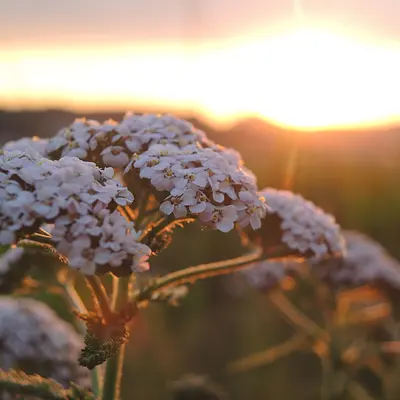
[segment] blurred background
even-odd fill
[[[66,1],[32,0],[0,1],[0,144],[24,136],[49,137],[80,115],[100,120],[121,118],[125,110],[140,112],[172,112],[189,119],[217,142],[239,150],[248,166],[257,175],[260,187],[288,188],[305,196],[336,216],[343,227],[362,231],[382,243],[392,255],[400,259],[400,99],[400,3],[396,0],[225,0],[114,1],[74,0]],[[311,354],[297,354],[257,371],[233,377],[226,374],[226,364],[240,357],[278,343],[290,336],[292,330],[262,296],[230,276],[196,284],[179,308],[156,306],[149,308],[134,324],[124,384],[126,399],[134,386],[137,399],[164,399],[168,383],[189,372],[208,375],[224,386],[233,399],[319,399],[320,362]],[[239,255],[242,250],[237,235],[203,231],[194,225],[187,228],[193,236],[187,241],[187,233],[177,232],[174,244],[154,260],[152,268],[155,273]],[[41,295],[67,318],[63,304],[52,296]]]

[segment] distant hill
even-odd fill
[[[359,159],[365,159],[369,164],[377,160],[390,163],[395,159],[400,160],[400,128],[368,129],[364,131],[341,130],[307,133],[282,128],[261,119],[251,118],[242,120],[230,129],[224,130],[218,130],[198,119],[192,117],[192,122],[201,129],[205,130],[212,139],[223,145],[233,147],[241,151],[246,160],[261,159],[281,153],[282,149],[295,146],[308,149],[314,153],[343,158],[353,157]],[[63,127],[71,123],[74,118],[84,116],[102,121],[109,118],[119,120],[123,116],[123,112],[99,113],[92,113],[85,115],[81,115],[62,110],[24,111],[17,111],[13,112],[0,110],[0,143],[26,136],[33,136],[50,137]]]
[[[197,127],[206,131],[210,138],[223,145],[232,147],[240,151],[248,167],[256,174],[260,188],[268,186],[279,188],[288,188],[314,201],[323,208],[336,216],[342,226],[352,229],[359,229],[382,242],[395,255],[400,258],[400,249],[398,239],[400,235],[400,192],[398,188],[400,181],[400,129],[384,127],[362,131],[339,130],[326,132],[304,133],[279,127],[260,119],[252,118],[242,120],[229,129],[218,129],[202,120],[191,118]],[[80,116],[67,111],[49,110],[45,111],[0,112],[0,144],[24,136],[38,135],[44,137],[52,136],[60,129],[70,124],[74,118]],[[91,113],[86,116],[101,121],[110,118],[118,120],[122,117],[122,113]]]

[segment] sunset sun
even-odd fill
[[[283,36],[242,45],[224,53],[216,54],[208,60],[214,67],[217,73],[210,80],[210,86],[220,89],[208,91],[211,87],[204,88],[200,96],[209,107],[209,111],[222,114],[234,111],[242,113],[255,113],[285,125],[303,128],[334,127],[332,126],[367,124],[377,122],[387,122],[399,114],[400,108],[396,98],[400,85],[397,77],[400,66],[400,53],[391,48],[387,48],[371,45],[342,36],[316,30],[300,30]]]
[[[6,48],[1,57],[0,68],[0,104],[10,107],[20,106],[39,107],[48,105],[78,109],[98,109],[147,107],[176,109],[199,113],[221,122],[246,115],[257,115],[283,125],[306,129],[373,124],[392,121],[400,115],[400,103],[395,99],[400,90],[400,81],[397,77],[400,69],[400,53],[398,48],[364,41],[344,35],[316,29],[299,29],[274,35],[244,37],[235,41],[211,43],[184,47],[172,43],[168,45],[134,45],[127,43],[116,46],[54,47],[20,49]]]

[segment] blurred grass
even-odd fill
[[[145,311],[143,325],[148,329],[144,344],[134,339],[129,349],[130,361],[127,367],[128,374],[134,380],[126,379],[124,387],[128,394],[130,385],[139,387],[139,398],[153,399],[164,398],[165,382],[172,380],[187,372],[207,373],[224,384],[233,399],[319,399],[320,361],[311,354],[295,354],[265,368],[240,376],[231,377],[224,375],[225,364],[237,358],[263,349],[286,340],[292,331],[268,304],[263,296],[246,289],[238,296],[229,278],[218,278],[211,281],[197,284],[179,309],[159,307]],[[342,227],[361,230],[379,241],[395,256],[400,257],[399,238],[400,234],[400,192],[398,188],[400,172],[400,159],[387,163],[375,159],[370,162],[362,157],[352,157],[351,153],[342,157],[336,152],[330,153],[329,149],[304,147],[298,140],[297,161],[293,169],[291,190],[302,194],[336,216]],[[164,267],[173,268],[237,255],[240,247],[237,238],[206,231],[202,232],[195,226],[190,226],[191,232],[178,233],[172,247],[155,260],[153,271],[160,271]],[[281,147],[279,154],[270,155],[267,148],[263,159],[248,157],[247,164],[257,175],[261,186],[283,187],[291,148]],[[310,307],[314,307],[313,299],[309,299]],[[135,328],[132,334],[135,339]]]

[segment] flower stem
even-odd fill
[[[32,235],[27,239],[40,243],[50,245],[54,245],[54,242],[51,236],[46,235],[38,233],[36,233]]]
[[[46,236],[51,237],[51,234],[42,228],[39,228],[38,231],[39,234]]]
[[[272,290],[268,295],[269,299],[272,303],[284,316],[289,322],[297,328],[304,332],[310,336],[315,338],[319,340],[324,337],[327,337],[327,333],[321,328],[312,320],[291,303],[287,297],[279,290]]]
[[[112,275],[112,289],[111,302],[111,306],[112,310],[116,310],[117,308],[117,304],[119,289],[119,278],[115,277],[117,276]]]
[[[64,279],[60,279],[59,281],[63,288],[67,299],[70,303],[71,307],[75,309],[81,314],[87,314],[87,310],[80,296],[76,290],[72,279],[68,278]],[[91,372],[92,390],[95,396],[99,396],[101,384],[100,379],[99,372],[99,368],[94,368]],[[86,331],[86,326],[81,319],[77,318],[77,322],[81,333],[84,335]]]
[[[268,294],[269,299],[291,324],[305,334],[314,339],[315,343],[314,345],[315,351],[320,358],[322,370],[321,395],[321,400],[329,400],[332,396],[332,390],[333,370],[327,343],[330,339],[328,333],[291,303],[289,299],[279,290],[273,290]],[[321,349],[316,351],[318,344]]]
[[[332,375],[332,367],[330,358],[326,356],[321,358],[322,377],[321,384],[321,394],[320,396],[321,400],[330,400],[332,397],[331,389],[332,383],[331,385]]]
[[[287,341],[260,352],[243,358],[233,362],[228,365],[227,372],[230,374],[234,374],[246,372],[262,367],[272,363],[297,351],[310,347],[310,338],[306,335],[302,333],[297,333]]]
[[[165,276],[155,280],[147,286],[140,290],[133,293],[132,300],[137,303],[144,302],[152,299],[153,293],[166,288],[172,288],[184,284],[193,283],[198,280],[220,275],[224,275],[248,267],[249,264],[262,258],[262,249],[257,249],[250,254],[232,259],[190,267],[165,275]]]
[[[102,400],[120,400],[120,396],[122,376],[125,354],[125,343],[121,345],[118,354],[107,361],[106,369],[104,377],[104,383],[102,395]],[[117,288],[114,284],[113,298],[114,296],[113,302],[114,306],[113,311],[116,312],[127,304],[128,298],[129,277],[127,278],[119,278]]]
[[[87,314],[87,310],[83,302],[75,288],[73,282],[69,281],[62,283],[62,284],[64,291],[69,302],[71,307],[75,309],[81,314]],[[82,334],[85,334],[86,330],[86,326],[81,319],[78,319],[79,327],[80,330]]]
[[[106,322],[111,320],[113,313],[110,306],[110,302],[106,290],[99,277],[95,276],[85,276],[86,280],[91,288],[93,294],[97,301],[103,316]]]

